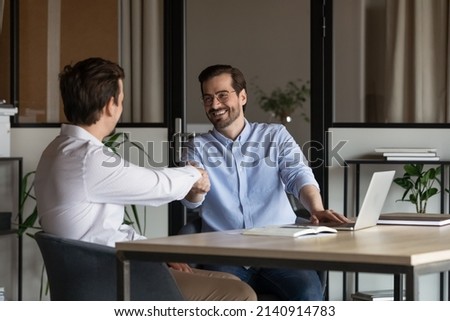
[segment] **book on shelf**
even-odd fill
[[[433,157],[437,156],[437,153],[435,152],[387,152],[383,153],[383,156],[388,157]]]
[[[18,111],[17,107],[12,107],[14,106],[8,107],[5,105],[0,104],[0,116],[14,116]]]
[[[375,152],[380,153],[420,153],[437,152],[437,148],[423,147],[378,147],[380,148],[375,148]]]
[[[258,227],[247,229],[242,232],[243,235],[252,235],[273,236],[298,237],[306,235],[312,235],[324,233],[337,233],[336,229],[324,226],[308,226],[286,225],[282,225],[280,226],[276,226]]]
[[[352,294],[351,297],[353,301],[393,301],[394,299],[394,295],[393,290],[375,290],[371,291],[367,291],[361,292],[363,291],[357,292]],[[405,299],[405,297],[403,294],[403,299]]]
[[[384,213],[379,216],[378,224],[385,225],[407,225],[430,226],[444,226],[450,224],[450,214],[446,214],[424,213],[426,214],[418,213]]]
[[[415,156],[388,156],[384,158],[388,161],[439,161],[441,157],[437,156],[421,156],[423,157]]]

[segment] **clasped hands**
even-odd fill
[[[194,203],[196,202],[200,202],[203,200],[204,196],[210,189],[211,184],[210,183],[209,177],[207,171],[201,168],[197,167],[196,167],[194,163],[190,163],[191,166],[193,166],[200,172],[201,176],[192,186],[191,189],[185,198],[187,200]]]
[[[198,168],[197,169],[201,174],[201,178],[194,183],[191,189],[192,192],[199,194],[203,194],[207,193],[210,189],[210,182],[208,174],[205,169]]]

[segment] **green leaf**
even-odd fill
[[[405,178],[398,178],[394,179],[394,182],[400,186],[406,189],[409,189],[413,187],[413,184],[409,179]]]
[[[401,201],[402,199],[402,201],[406,199],[406,195],[407,197],[409,190],[410,192],[410,189],[406,189],[403,195],[402,196]]]
[[[130,205],[129,207],[131,210],[131,216],[126,207],[125,209],[125,215],[126,219],[125,224],[131,225],[135,225],[135,227],[142,236],[144,234],[142,229],[139,217],[139,214],[136,205]]]
[[[37,206],[34,206],[34,208],[32,212],[24,221],[19,227],[18,232],[19,235],[23,235],[28,229],[33,228],[39,229],[39,227],[35,226],[36,222],[38,221],[38,217]]]
[[[405,166],[404,164],[404,169],[407,174],[411,176],[420,176],[423,168],[423,164],[406,164]]]
[[[429,179],[433,180],[436,179],[437,171],[437,169],[433,168],[431,168],[427,171]],[[440,168],[439,166],[438,169]]]
[[[438,189],[436,188],[431,188],[427,190],[421,194],[421,199],[423,200],[427,200],[431,197],[437,194],[438,193]]]
[[[413,204],[417,204],[417,196],[414,194],[410,194],[409,197],[409,201]]]
[[[28,183],[29,181],[35,173],[35,171],[32,171],[28,173],[22,178],[21,188],[19,197],[20,201],[20,207],[19,211],[22,212],[23,208],[24,205],[29,197],[31,197],[31,190],[33,189],[34,185],[34,178],[30,184]]]

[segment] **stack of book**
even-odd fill
[[[0,287],[0,301],[5,301],[5,294],[4,287]]]
[[[11,105],[0,104],[0,116],[14,116],[18,111],[17,107],[14,107]]]
[[[352,294],[351,297],[353,301],[393,301],[394,299],[394,294],[392,290],[373,290],[375,291],[357,292]],[[403,297],[403,301],[405,299],[404,295]]]
[[[376,148],[375,151],[377,153],[382,153],[383,157],[388,161],[437,161],[441,158],[437,154],[436,148],[392,148]]]
[[[379,216],[378,224],[397,225],[406,225],[439,226],[444,226],[450,224],[450,214],[426,213],[384,213]]]

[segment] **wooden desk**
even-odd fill
[[[122,242],[116,244],[118,263],[118,299],[129,299],[129,270],[130,260],[147,260],[167,262],[213,263],[277,267],[286,267],[336,271],[382,273],[405,275],[405,292],[406,300],[418,300],[418,276],[425,274],[450,270],[450,226],[440,227],[383,226],[375,227],[354,232],[343,231],[336,234],[297,238],[241,235],[239,231],[232,231],[173,236],[140,241]],[[400,298],[401,289],[395,289],[396,299]]]

